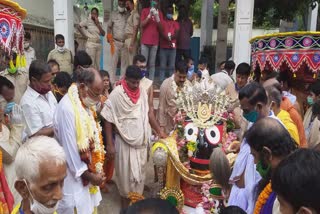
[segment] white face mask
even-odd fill
[[[30,43],[28,42],[24,42],[24,49],[28,49],[30,47]]]
[[[65,51],[65,47],[63,46],[64,47],[57,46],[57,50],[61,53],[63,53]]]
[[[98,104],[98,101],[95,101],[91,99],[91,98],[87,96],[87,97],[83,99],[83,101],[84,105],[88,107],[89,108],[90,108]]]
[[[125,8],[123,7],[118,6],[118,11],[121,13],[125,12]]]
[[[31,195],[33,201],[31,205],[31,211],[35,214],[53,214],[56,210],[58,205],[59,204],[54,202],[56,205],[54,207],[50,208],[47,207],[36,200],[35,199],[32,194],[27,183],[25,179],[24,180],[24,181],[30,194],[30,197]]]

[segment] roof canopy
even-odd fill
[[[27,13],[25,9],[20,7],[20,5],[15,2],[7,0],[1,0],[0,5],[0,48],[5,50],[5,51],[10,53],[13,50],[19,54],[23,54],[24,29],[23,28],[22,21],[26,16]]]

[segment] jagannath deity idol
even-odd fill
[[[178,112],[174,119],[175,123],[175,128],[172,133],[168,138],[160,140],[153,145],[152,152],[154,164],[156,167],[156,176],[158,180],[160,197],[169,200],[182,210],[183,204],[195,208],[200,207],[207,213],[218,213],[222,208],[226,206],[227,201],[226,192],[232,164],[236,155],[233,153],[228,153],[230,144],[236,137],[230,140],[234,135],[227,131],[227,125],[230,120],[231,113],[229,112],[234,102],[227,94],[210,80],[198,82],[196,81],[191,84],[185,84],[184,88],[177,93],[176,101]]]

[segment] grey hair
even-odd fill
[[[213,176],[213,178],[216,182],[216,183],[220,185],[224,188],[228,189],[229,184],[228,184],[230,176],[231,176],[231,168],[228,160],[223,150],[219,147],[214,149],[210,157],[210,161],[209,166],[211,172]]]
[[[19,148],[15,160],[15,168],[17,179],[20,180],[25,179],[30,182],[35,182],[40,175],[39,168],[41,163],[45,161],[54,161],[57,166],[62,165],[66,163],[66,158],[65,153],[63,149],[54,138],[43,136],[40,136],[31,138]]]
[[[86,85],[89,85],[93,83],[96,77],[96,72],[94,72],[93,68],[81,68],[77,73],[77,80],[78,84],[83,83]]]
[[[273,101],[276,103],[277,107],[280,107],[282,99],[282,95],[281,93],[276,87],[272,86],[268,86],[264,89],[268,92],[267,93],[269,101],[270,104],[272,100]]]

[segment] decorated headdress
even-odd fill
[[[24,67],[26,63],[24,55],[23,40],[24,42],[24,30],[22,20],[26,17],[27,11],[15,2],[8,0],[2,0],[0,3],[0,48],[5,50],[4,51],[10,54],[14,50],[17,54],[16,63],[16,67]]]
[[[179,109],[183,110],[192,121],[200,128],[208,128],[213,126],[221,120],[225,119],[225,115],[229,106],[235,102],[235,100],[232,100],[229,95],[227,97],[226,92],[217,85],[210,79],[199,82],[196,81],[191,84],[185,84],[184,89],[178,93],[177,104]]]

